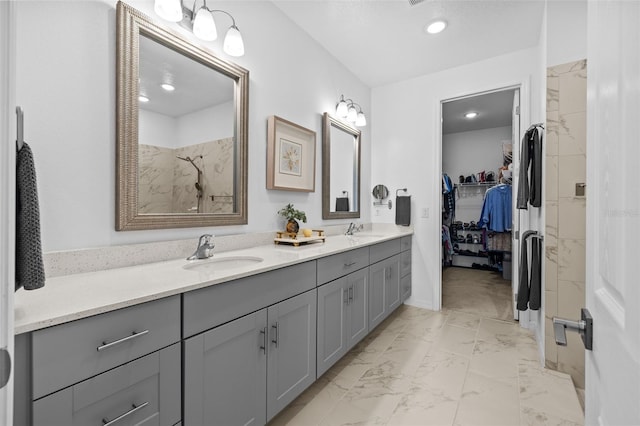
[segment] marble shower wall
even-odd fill
[[[586,183],[586,106],[587,60],[582,60],[547,68],[546,177],[545,190],[546,194],[545,273],[545,358],[547,367],[570,374],[577,388],[584,388],[584,347],[578,333],[567,333],[568,346],[556,346],[553,333],[552,317],[557,316],[572,319],[580,319],[580,308],[585,307],[585,269],[586,197],[576,195],[576,183]]]
[[[173,208],[173,175],[175,156],[173,149],[151,145],[139,144],[139,190],[138,197],[139,213],[171,212]]]
[[[139,204],[141,213],[173,212],[177,213],[196,212],[198,207],[197,191],[195,185],[198,175],[196,168],[189,162],[178,159],[178,156],[183,158],[190,157],[202,172],[201,183],[203,190],[199,212],[204,213],[233,213],[234,161],[233,137],[174,149],[140,144],[139,150],[140,166],[140,179]]]

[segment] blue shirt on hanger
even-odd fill
[[[486,227],[491,231],[500,232],[510,231],[512,228],[512,189],[510,185],[502,184],[489,189],[486,193],[483,206],[478,224],[479,228]]]

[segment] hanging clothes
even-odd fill
[[[529,128],[522,139],[519,180],[517,198],[517,209],[528,209],[527,201],[534,207],[540,207],[542,200],[542,159],[543,127],[540,125],[534,125]]]
[[[455,187],[447,174],[443,172],[442,177],[442,182],[443,204],[443,211],[445,214],[444,218],[446,219],[447,223],[452,223],[455,217]]]
[[[541,255],[542,247],[541,240],[536,231],[527,231],[523,233],[521,240],[521,259],[519,267],[519,283],[517,305],[517,310],[524,311],[528,309],[535,310],[539,310],[541,306]],[[531,240],[531,264],[529,267],[528,258],[528,240]]]
[[[477,226],[481,228],[485,227],[491,231],[500,232],[510,231],[512,227],[512,189],[510,185],[505,184],[501,184],[487,190],[485,194],[484,201],[479,221]]]

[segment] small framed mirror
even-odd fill
[[[361,131],[331,116],[324,112],[323,119],[322,152],[323,163],[322,167],[323,173],[322,201],[323,219],[360,218],[360,149]]]
[[[247,191],[248,97],[249,71],[215,56],[210,52],[194,45],[176,33],[162,27],[140,12],[121,2],[117,3],[117,138],[117,201],[116,230],[129,230],[247,224]]]

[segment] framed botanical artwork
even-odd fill
[[[272,189],[309,192],[315,192],[315,177],[316,133],[313,131],[276,116],[270,116],[268,120],[267,155],[267,189]]]

